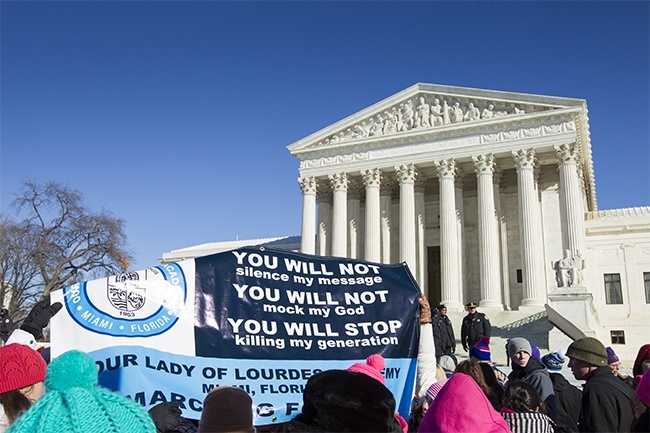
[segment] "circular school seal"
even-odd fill
[[[176,263],[171,263],[141,271],[126,273],[102,279],[80,283],[64,288],[64,302],[71,317],[83,328],[96,333],[113,336],[130,337],[145,337],[162,334],[172,327],[178,319],[178,314],[184,307],[187,295],[187,284],[182,268]]]

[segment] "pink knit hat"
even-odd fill
[[[4,393],[32,385],[36,383],[44,381],[47,367],[43,357],[37,352],[28,346],[16,343],[11,344],[0,347],[0,393]]]
[[[385,360],[381,355],[377,354],[373,354],[366,359],[366,363],[357,363],[349,367],[347,371],[351,372],[360,373],[364,374],[376,380],[385,385],[385,380],[382,374],[382,370],[384,369],[385,365]]]
[[[637,387],[636,392],[637,397],[642,401],[645,405],[650,407],[650,370],[647,370],[643,375]]]

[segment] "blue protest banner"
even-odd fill
[[[304,385],[310,377],[322,370],[343,369],[377,352],[386,359],[385,384],[395,395],[400,413],[407,417],[415,379],[419,329],[418,288],[406,266],[380,264],[342,258],[322,257],[262,248],[244,248],[70,286],[52,296],[52,302],[63,301],[65,309],[52,320],[52,350],[54,356],[72,348],[88,352],[98,364],[101,385],[129,396],[148,408],[163,401],[178,401],[185,417],[199,419],[205,394],[218,385],[233,385],[245,389],[253,399],[256,426],[290,421],[300,410]]]

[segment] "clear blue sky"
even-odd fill
[[[125,220],[130,247],[137,254],[134,270],[154,265],[163,252],[206,242],[300,234],[301,196],[297,183],[298,165],[285,146],[418,82],[500,90],[586,99],[589,110],[598,202],[601,209],[650,205],[649,2],[612,2],[241,2],[105,1],[35,2],[1,1],[1,21],[1,117],[0,204],[3,212],[15,194],[21,179],[56,180],[81,190],[92,209],[106,208]]]

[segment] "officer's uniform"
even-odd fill
[[[473,314],[469,314],[463,318],[461,329],[461,340],[464,350],[467,351],[479,341],[483,335],[484,336],[491,337],[491,325],[487,316],[482,313],[476,312]],[[468,308],[476,308],[476,303],[470,303],[466,305]]]

